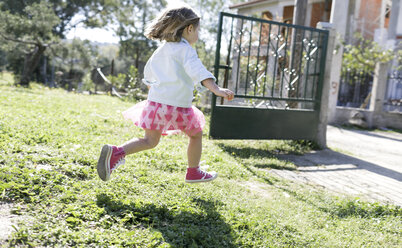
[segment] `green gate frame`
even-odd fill
[[[218,85],[222,87],[228,87],[228,74],[229,70],[233,69],[230,65],[230,53],[232,48],[233,32],[233,23],[235,19],[241,24],[240,32],[240,44],[238,47],[238,56],[241,56],[243,29],[244,20],[251,22],[250,37],[248,47],[247,73],[245,83],[245,93],[241,94],[238,90],[238,80],[236,80],[236,86],[235,99],[276,101],[302,103],[309,103],[312,109],[297,109],[287,107],[283,109],[263,109],[254,107],[232,106],[229,104],[223,104],[223,99],[219,97],[221,105],[217,104],[217,97],[212,94],[210,131],[209,136],[214,139],[293,139],[316,140],[320,113],[320,107],[324,76],[326,55],[329,31],[295,25],[221,12],[219,20],[217,43],[214,72]],[[276,25],[278,28],[278,35],[280,29],[284,29],[286,34],[285,43],[285,50],[284,54],[285,60],[287,55],[287,46],[292,47],[292,44],[288,43],[289,30],[292,29],[295,37],[297,32],[299,32],[299,36],[306,40],[305,35],[306,31],[310,33],[310,39],[313,33],[322,37],[320,44],[315,45],[316,53],[316,59],[320,61],[318,72],[315,69],[315,74],[309,74],[308,69],[304,88],[306,91],[309,75],[318,78],[318,82],[313,82],[312,97],[308,98],[305,91],[303,97],[299,97],[299,81],[304,80],[293,73],[292,75],[297,78],[297,95],[292,97],[286,96],[282,96],[282,88],[286,86],[282,76],[280,88],[280,96],[274,96],[272,92],[270,96],[264,95],[266,86],[264,81],[264,91],[263,95],[256,95],[256,88],[254,88],[254,96],[252,91],[247,92],[249,72],[250,68],[251,38],[253,31],[253,22],[259,24],[260,28],[256,69],[258,65],[260,57],[262,31],[263,25],[269,26],[268,43],[266,44],[267,56],[266,68],[268,67],[268,53],[270,50],[271,30],[271,26]],[[221,42],[224,18],[231,18],[232,22],[227,57],[226,61],[221,64]],[[296,71],[288,66],[280,69],[281,76],[282,74]],[[274,55],[275,59],[274,80],[275,80],[278,50],[276,50]],[[219,75],[223,69],[224,75],[223,85],[219,80]],[[301,62],[297,72],[301,74],[302,67]],[[289,80],[288,86],[293,89],[292,86],[294,82]],[[301,51],[300,60],[304,59]],[[240,66],[240,62],[237,69],[239,74]],[[308,64],[314,59],[309,58]],[[316,88],[314,94],[314,86],[316,83]],[[298,60],[293,57],[288,59]],[[268,68],[263,70],[267,73]],[[304,40],[300,42],[303,45]],[[318,58],[318,51],[320,55]],[[309,46],[313,47],[310,43]]]

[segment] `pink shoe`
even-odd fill
[[[206,182],[211,181],[217,178],[218,174],[215,172],[209,172],[209,173],[200,169],[200,167],[196,167],[198,168],[187,168],[187,172],[185,182],[189,183],[193,183]]]
[[[100,178],[104,181],[108,181],[110,178],[111,173],[120,165],[124,164],[125,162],[125,153],[122,147],[117,148],[119,147],[108,145],[104,145],[102,148],[100,157],[98,161],[97,167],[97,171]]]

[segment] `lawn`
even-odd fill
[[[96,173],[96,164],[101,147],[105,143],[120,144],[134,137],[141,136],[144,132],[122,118],[121,113],[133,104],[110,96],[75,94],[59,89],[51,89],[35,84],[30,88],[20,88],[12,86],[8,74],[0,75],[0,201],[13,203],[13,214],[22,215],[15,231],[4,245],[12,247],[71,247],[75,246],[88,247],[402,247],[402,211],[399,207],[366,202],[360,199],[336,195],[320,188],[288,181],[274,176],[270,173],[271,169],[296,170],[296,165],[277,159],[276,154],[293,153],[302,154],[311,148],[298,142],[284,141],[232,141],[208,140],[208,127],[204,135],[202,160],[220,174],[218,179],[210,183],[193,185],[184,183],[187,139],[182,135],[164,137],[156,149],[126,157],[126,163],[115,172],[109,182],[100,181]]]

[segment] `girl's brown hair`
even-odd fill
[[[191,8],[186,7],[178,8],[167,10],[149,26],[146,31],[145,36],[150,39],[163,41],[164,40],[170,42],[179,42],[181,39],[183,31],[187,26],[191,25],[198,26],[200,18]]]

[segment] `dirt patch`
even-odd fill
[[[259,182],[253,181],[247,181],[245,182],[239,183],[251,191],[249,192],[260,197],[267,198],[272,198],[272,196],[270,192],[269,188],[270,187],[265,184]]]
[[[7,243],[7,240],[11,234],[14,230],[13,225],[16,226],[19,219],[21,219],[21,216],[19,215],[12,214],[13,204],[9,203],[0,203],[0,246],[3,247],[3,245]]]

